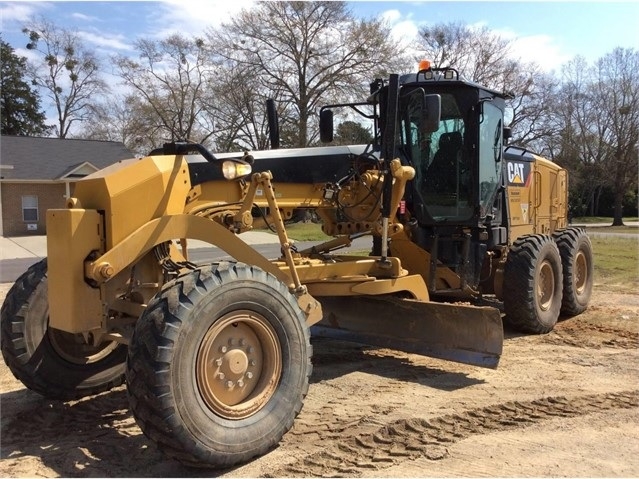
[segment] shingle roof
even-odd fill
[[[59,179],[77,167],[87,162],[99,169],[106,167],[120,160],[131,158],[135,156],[120,142],[68,139],[13,136],[0,136],[0,163],[4,168],[0,168],[0,178],[7,180],[13,179],[28,180],[50,180]]]

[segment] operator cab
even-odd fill
[[[505,95],[470,82],[460,80],[457,72],[452,69],[424,69],[415,74],[400,76],[399,129],[399,148],[401,156],[415,169],[416,175],[410,197],[411,209],[419,222],[426,225],[461,225],[474,226],[500,223],[501,217],[498,195],[501,175],[504,135],[503,117],[505,106]],[[438,95],[441,99],[440,119],[436,131],[428,131],[420,126],[424,115],[419,95],[411,94],[419,89],[426,95]]]
[[[507,95],[461,79],[457,71],[450,68],[432,68],[426,63],[416,73],[399,76],[396,86],[378,79],[371,84],[371,94],[366,103],[373,107],[375,141],[373,147],[386,160],[399,157],[402,163],[415,168],[415,178],[408,182],[404,198],[405,207],[400,218],[409,232],[411,240],[430,254],[428,289],[431,295],[462,297],[469,291],[479,295],[487,250],[498,250],[507,243],[507,228],[503,222],[506,205],[504,189],[502,185],[504,140],[509,130],[505,128],[504,117]],[[327,132],[332,131],[332,115],[320,112],[320,132],[323,141],[331,141]],[[454,286],[440,278],[438,272],[447,267],[460,277],[460,285]],[[340,106],[355,106],[351,105],[328,105],[322,109]],[[329,119],[323,123],[323,115]]]

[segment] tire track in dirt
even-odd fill
[[[612,347],[622,349],[630,349],[634,350],[639,348],[639,333],[635,331],[631,331],[607,326],[582,322],[559,323],[552,333],[543,337],[543,341],[547,343],[559,345],[565,345],[583,348],[591,348]]]
[[[396,410],[399,406],[386,404],[360,405],[356,412],[342,406],[348,401],[348,396],[342,395],[330,400],[324,405],[316,409],[305,408],[295,421],[293,427],[283,438],[282,445],[289,444],[294,446],[303,443],[307,446],[320,447],[328,441],[336,441],[343,440],[346,436],[351,437],[371,429],[371,427],[380,427],[385,425],[384,417]],[[385,393],[382,388],[376,386],[375,391],[379,394]]]
[[[512,401],[430,419],[414,418],[402,419],[386,425],[371,433],[347,437],[332,443],[322,451],[301,458],[270,473],[267,477],[297,476],[312,477],[357,477],[364,471],[373,471],[387,468],[398,463],[423,457],[433,460],[444,459],[448,454],[447,446],[473,435],[522,428],[554,417],[569,418],[606,410],[635,408],[639,406],[639,390],[572,397],[551,397],[527,401]]]

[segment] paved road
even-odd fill
[[[43,240],[32,237],[26,245],[31,253],[28,257],[7,258],[8,255],[2,254],[7,259],[0,259],[0,283],[13,282],[34,263],[46,256],[46,246]],[[232,259],[225,252],[215,247],[205,247],[201,246],[189,250],[190,257],[195,262],[200,263]],[[268,258],[276,258],[280,256],[279,244],[265,243],[269,238],[259,238],[260,243],[252,245],[257,251]],[[639,231],[635,233],[615,233],[596,230],[596,226],[608,226],[608,224],[590,226],[588,233],[591,237],[606,237],[639,238]],[[371,237],[363,237],[354,240],[351,247],[341,250],[340,253],[347,253],[351,251],[362,251],[369,250],[371,246]],[[314,244],[317,242],[299,242],[296,246],[301,250]],[[3,254],[12,246],[9,239],[3,238]],[[20,241],[20,248],[25,249],[25,243]]]
[[[13,282],[33,264],[41,260],[46,253],[40,251],[38,256],[32,256],[24,258],[16,258],[0,260],[0,283],[4,283]],[[227,260],[233,259],[218,247],[200,247],[189,250],[189,257],[193,262],[200,263]],[[252,245],[259,253],[270,259],[280,257],[280,245],[272,243],[268,244],[253,244]],[[352,243],[351,247],[340,250],[339,253],[346,253],[356,251],[363,251],[371,249],[371,236],[356,239]],[[295,244],[300,251],[318,242],[300,242]]]

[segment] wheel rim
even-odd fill
[[[97,362],[105,358],[117,348],[118,344],[116,341],[105,341],[96,346],[87,343],[83,335],[70,333],[48,327],[48,335],[50,342],[57,354],[68,362],[79,365],[84,365]]]
[[[578,251],[575,258],[574,273],[574,284],[576,293],[579,295],[583,294],[585,289],[588,277],[587,264],[586,255],[582,251]]]
[[[240,419],[248,417],[262,408],[273,395],[277,387],[281,373],[282,355],[277,335],[265,317],[252,311],[238,310],[227,314],[215,322],[209,329],[204,337],[197,353],[196,368],[197,385],[202,398],[211,411],[222,417],[230,419]]]
[[[545,311],[549,309],[553,301],[555,285],[555,280],[552,266],[548,261],[544,261],[541,265],[539,272],[539,279],[537,289],[538,302],[541,309]]]

